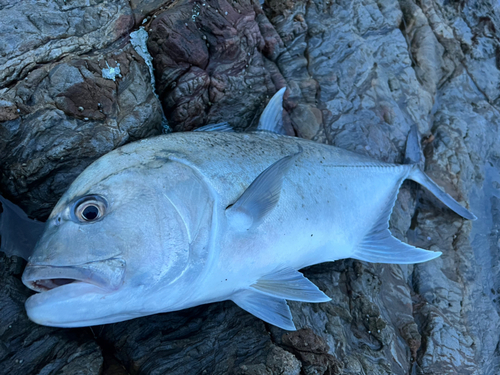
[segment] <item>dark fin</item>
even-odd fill
[[[286,268],[261,278],[254,284],[250,287],[268,295],[289,300],[318,303],[319,302],[327,302],[331,300],[328,296],[321,291],[318,287],[296,270],[290,268]]]
[[[28,218],[22,209],[6,199],[0,196],[0,201],[3,211],[0,215],[0,232],[1,244],[0,251],[4,252],[7,256],[16,256],[24,258],[26,261],[31,255],[37,242],[42,235],[45,224]]]
[[[419,167],[415,165],[411,171],[408,177],[410,179],[417,182],[426,188],[437,198],[444,204],[453,211],[464,218],[470,220],[476,220],[477,218],[475,215],[462,206],[454,199],[450,195],[446,193],[433,181],[422,171],[421,171]]]
[[[283,97],[287,87],[283,87],[283,88],[273,95],[263,112],[259,120],[257,130],[263,131],[267,131],[279,134],[286,134],[283,125],[283,120],[282,116],[283,108],[282,104],[283,102]]]
[[[266,322],[276,326],[285,330],[293,331],[296,330],[289,307],[284,299],[273,297],[251,290],[245,290],[238,293],[231,299],[241,308]]]
[[[426,188],[437,198],[444,204],[453,211],[464,218],[470,220],[477,220],[476,216],[462,206],[454,199],[446,193],[421,170],[416,164],[420,162],[422,153],[421,151],[417,126],[412,124],[407,140],[405,156],[405,164],[412,164],[414,165],[409,174],[408,178],[422,185]]]
[[[420,145],[418,130],[415,124],[411,126],[410,131],[407,138],[405,156],[404,164],[415,164],[419,163],[422,159],[422,153]]]
[[[220,132],[234,132],[234,129],[229,123],[225,122],[221,122],[221,123],[205,125],[194,130],[192,131],[199,132],[215,131]]]
[[[230,206],[226,209],[226,215],[232,227],[239,230],[247,230],[254,226],[258,225],[265,216],[269,212],[275,207],[279,200],[284,176],[302,150],[297,153],[284,157],[271,165],[256,178],[234,204]]]
[[[399,189],[399,183],[386,204],[386,209],[384,210],[376,223],[370,231],[357,246],[351,258],[374,263],[383,263],[410,264],[424,262],[438,257],[443,253],[437,252],[429,251],[411,246],[400,241],[392,236],[389,230],[389,220]]]

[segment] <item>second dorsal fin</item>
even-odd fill
[[[277,92],[272,97],[261,115],[257,129],[259,131],[267,131],[279,134],[286,134],[286,133],[283,127],[283,121],[282,117],[283,109],[283,97],[287,87],[283,87]]]

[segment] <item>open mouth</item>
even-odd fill
[[[29,262],[22,276],[23,283],[29,288],[38,292],[43,292],[57,288],[61,286],[76,283],[84,283],[91,284],[108,291],[116,290],[122,284],[126,266],[124,260],[113,258],[107,260],[92,262],[74,266],[59,266],[32,264]]]
[[[60,278],[62,279],[46,279],[31,281],[28,283],[30,284],[28,287],[33,290],[40,292],[50,290],[63,285],[69,284],[75,282],[79,282],[78,280],[74,279],[66,279]]]

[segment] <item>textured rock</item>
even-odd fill
[[[1,3],[0,37],[8,42],[0,46],[0,165],[1,193],[13,199],[32,215],[42,219],[74,177],[92,160],[125,142],[159,133],[161,125],[161,105],[174,130],[187,130],[224,120],[242,130],[255,125],[267,99],[278,89],[287,85],[284,120],[289,133],[356,151],[384,161],[402,162],[406,136],[411,125],[416,123],[424,139],[425,169],[431,177],[478,216],[475,222],[465,221],[446,209],[427,192],[410,182],[403,184],[391,218],[391,231],[396,237],[422,248],[444,251],[441,257],[428,263],[406,266],[375,264],[346,260],[310,267],[303,272],[333,299],[324,304],[289,303],[299,332],[289,333],[268,325],[228,301],[91,329],[51,329],[29,323],[21,305],[30,292],[18,281],[24,265],[19,259],[0,258],[0,368],[12,373],[225,374],[499,374],[500,283],[499,266],[500,225],[500,84],[500,11],[495,0],[448,1],[440,0],[362,0],[266,1],[262,10],[257,2],[216,0],[195,3],[184,0],[167,5],[164,1],[98,2]],[[150,35],[148,46],[155,66],[157,100],[150,87],[149,69],[128,43],[127,35],[143,21]],[[103,68],[108,72],[115,81],[103,78]]]
[[[257,125],[258,116],[263,109],[266,101],[276,90],[273,79],[281,80],[282,86],[286,83],[277,71],[267,68],[266,64],[273,65],[263,54],[263,50],[273,48],[269,45],[279,39],[260,9],[256,4],[248,0],[235,2],[220,0],[221,1],[201,3],[182,1],[158,15],[151,25],[152,30],[148,44],[156,71],[158,92],[166,115],[170,125],[177,131],[190,130],[211,123],[226,121],[238,128],[247,128],[252,125]],[[266,40],[269,34],[276,37],[273,41]],[[260,27],[264,28],[267,34],[262,35]],[[272,77],[273,73],[279,77]]]
[[[0,173],[3,193],[16,199],[33,216],[43,217],[49,213],[51,208],[73,179],[91,162],[101,155],[128,141],[160,133],[162,114],[160,105],[152,90],[148,68],[128,43],[121,42],[105,50],[81,57],[67,57],[59,61],[46,64],[32,71],[28,76],[0,94],[14,104],[3,108],[15,108],[19,111],[2,112],[8,116],[0,129],[0,161],[3,167]],[[121,73],[112,80],[103,78],[103,73],[108,67],[119,68]]]

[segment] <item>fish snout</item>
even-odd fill
[[[126,265],[124,260],[117,258],[110,258],[110,259],[91,262],[73,266],[55,266],[43,264],[38,264],[28,263],[22,276],[23,283],[29,288],[37,292],[43,292],[65,285],[73,283],[85,283],[94,285],[107,291],[113,291],[118,289],[123,283],[125,273]]]

